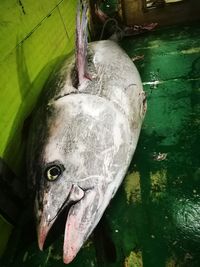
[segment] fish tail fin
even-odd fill
[[[87,80],[89,76],[87,73],[86,67],[87,65],[87,47],[88,43],[87,26],[88,25],[87,18],[87,14],[88,6],[85,0],[82,1],[80,0],[78,4],[77,14],[76,23],[76,66],[78,74],[79,85],[81,85],[86,78]]]

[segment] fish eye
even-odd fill
[[[55,165],[48,167],[45,172],[45,174],[46,178],[50,181],[54,181],[61,175],[62,171],[60,167],[61,166]]]

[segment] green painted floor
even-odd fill
[[[172,267],[200,267],[200,144],[199,140],[200,126],[200,24],[197,23],[193,25],[165,28],[151,33],[124,40],[122,45],[131,57],[144,55],[144,59],[136,61],[147,95],[148,109],[136,153],[128,173],[123,183],[109,207],[95,232],[70,266],[75,267]],[[17,267],[56,267],[65,266],[62,262],[62,236],[43,252],[38,250],[34,229],[30,222],[15,230],[2,265]]]

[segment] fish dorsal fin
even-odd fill
[[[78,6],[76,22],[76,67],[78,75],[79,85],[80,86],[86,79],[87,81],[89,76],[87,73],[87,42],[88,44],[87,35],[87,14],[88,6],[86,2],[87,1],[79,1]]]

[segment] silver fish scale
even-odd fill
[[[28,148],[28,172],[33,185],[36,189],[36,202],[39,247],[42,247],[47,233],[64,207],[70,203],[74,203],[69,211],[66,223],[64,243],[64,256],[65,262],[71,261],[97,224],[110,201],[120,185],[126,173],[137,144],[146,108],[145,103],[145,98],[139,73],[131,60],[123,50],[115,43],[111,41],[101,41],[88,44],[88,72],[90,79],[86,79],[77,87],[77,76],[75,72],[75,59],[74,54],[66,60],[60,69],[55,71],[46,86],[47,93],[42,105],[37,108],[30,133]],[[58,178],[54,181],[48,181],[46,173],[49,167],[62,166],[62,170]]]

